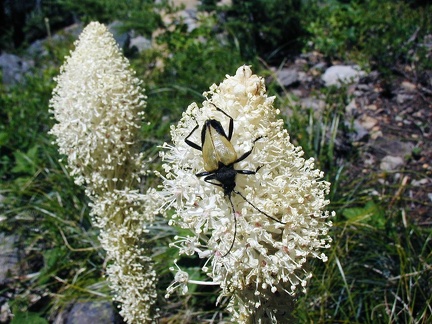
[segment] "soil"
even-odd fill
[[[368,188],[374,188],[375,194],[388,203],[388,207],[398,208],[405,217],[403,221],[414,222],[420,226],[431,226],[432,220],[432,71],[417,72],[410,66],[396,66],[390,75],[382,75],[377,71],[373,71],[360,78],[359,81],[347,87],[348,95],[352,99],[345,108],[346,121],[353,120],[353,129],[351,134],[342,134],[340,144],[357,151],[352,162],[341,157],[347,171],[344,187],[360,176],[366,178]],[[287,90],[300,96],[300,100],[315,100],[313,96],[314,90],[324,87],[321,76],[330,65],[317,53],[307,54],[287,65],[283,69],[297,74],[297,78],[291,78]]]

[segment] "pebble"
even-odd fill
[[[380,167],[380,169],[384,171],[392,171],[400,169],[404,164],[404,159],[398,156],[394,156],[388,155],[381,160]]]

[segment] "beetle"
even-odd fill
[[[232,117],[212,103],[215,108],[229,119],[229,126],[227,135],[219,120],[213,119],[207,119],[204,124],[201,130],[201,146],[191,141],[190,138],[199,127],[198,123],[192,130],[185,139],[185,143],[193,148],[202,152],[205,171],[196,173],[197,178],[204,177],[204,181],[222,188],[225,196],[228,197],[234,216],[234,237],[229,249],[222,257],[227,256],[233,247],[235,241],[237,229],[237,221],[235,215],[235,209],[231,197],[233,193],[237,194],[255,209],[267,217],[281,224],[286,224],[269,215],[257,207],[244,196],[240,191],[236,190],[236,178],[237,174],[248,175],[253,175],[258,172],[261,166],[254,171],[250,170],[241,170],[233,168],[235,164],[244,160],[252,153],[254,147],[244,153],[239,158],[231,141],[234,129],[234,121]],[[262,138],[262,136],[254,139],[253,144]]]

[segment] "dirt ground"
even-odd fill
[[[385,77],[376,71],[368,73],[346,89],[351,100],[345,108],[345,121],[353,120],[353,134],[341,134],[340,145],[355,150],[358,155],[353,163],[345,168],[348,172],[348,182],[359,177],[367,179],[368,187],[376,188],[376,194],[386,197],[390,207],[397,207],[411,221],[421,226],[432,226],[432,71],[416,72],[411,66],[396,66],[390,76]],[[324,61],[320,55],[312,53],[304,55],[283,68],[297,73],[297,78],[293,77],[287,89],[304,101],[314,100],[314,90],[324,86],[321,76],[331,64]]]

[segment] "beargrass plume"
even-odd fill
[[[200,108],[195,102],[189,106],[178,124],[171,128],[172,145],[166,144],[162,157],[164,161],[163,192],[166,207],[176,210],[171,223],[191,231],[189,236],[178,237],[172,245],[178,248],[180,254],[191,255],[195,254],[207,260],[201,270],[210,278],[200,284],[218,284],[221,288],[219,300],[225,296],[231,297],[228,307],[234,321],[240,323],[265,323],[269,321],[283,323],[290,315],[293,305],[292,297],[300,289],[304,291],[312,272],[305,267],[309,259],[318,258],[325,262],[327,258],[322,250],[330,246],[329,230],[332,224],[330,218],[334,213],[324,210],[329,203],[325,196],[329,193],[330,183],[323,180],[323,172],[315,168],[313,159],[304,159],[302,149],[291,144],[288,132],[283,128],[283,121],[276,118],[278,110],[273,107],[274,97],[267,96],[263,78],[254,75],[249,66],[241,66],[234,76],[229,76],[219,85],[212,85],[205,94],[206,99]],[[212,119],[220,121],[228,138],[230,117],[234,120],[234,125],[231,143],[238,157],[251,150],[251,154],[234,165],[235,170],[249,170],[257,173],[236,175],[234,192],[227,195],[215,179],[197,175],[208,169],[205,164],[213,158],[221,162],[233,151],[213,128],[205,131],[207,141],[213,141],[213,146],[203,154],[197,147],[204,145],[201,130],[206,121]],[[177,267],[175,280],[168,289],[168,295],[178,288],[184,294],[188,289],[189,279],[187,273]],[[185,142],[185,138],[196,144],[195,148]],[[227,157],[227,161],[234,161],[236,157]]]
[[[137,142],[146,104],[141,83],[134,75],[127,60],[122,54],[112,35],[105,26],[93,21],[83,31],[75,45],[75,49],[66,60],[60,71],[50,104],[51,111],[57,123],[53,127],[50,133],[54,135],[61,154],[66,155],[68,168],[76,184],[85,186],[85,192],[91,200],[93,225],[100,229],[100,242],[108,258],[107,275],[116,301],[121,304],[121,314],[128,323],[144,323],[152,321],[152,307],[156,299],[156,277],[152,262],[143,244],[143,235],[154,216],[154,190],[143,193],[139,191],[140,178],[146,173],[146,164]]]

